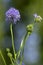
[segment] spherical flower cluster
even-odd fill
[[[33,24],[29,24],[28,26],[27,24],[27,29],[28,33],[30,33],[31,34],[33,30]]]
[[[43,17],[36,15],[38,14],[34,14],[32,15],[36,18],[34,20],[37,22],[41,22],[42,18]]]
[[[18,10],[14,8],[10,8],[5,14],[6,16],[6,20],[11,22],[15,22],[13,23],[16,24],[16,22],[20,20],[20,14]]]

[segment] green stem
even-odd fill
[[[12,65],[14,65],[14,64],[11,57],[10,58]]]
[[[15,51],[14,40],[13,35],[12,24],[10,24],[10,28],[12,40],[12,46],[14,54],[14,58],[16,59],[15,55]]]
[[[22,63],[24,55],[23,54],[24,50],[24,46],[26,42],[28,36],[28,32],[27,32],[24,38],[22,48],[22,56],[20,61],[20,65],[22,65]]]
[[[0,52],[0,54],[2,58],[5,65],[7,65],[2,53],[1,49]]]
[[[20,61],[20,65],[22,65],[23,57],[23,55]]]
[[[22,56],[20,61],[20,65],[22,65],[22,63],[24,55],[23,54],[24,50],[24,46],[26,42],[27,38],[30,34],[31,33],[26,32],[26,33],[22,41],[21,42],[20,48],[18,53],[17,60],[19,58],[21,50],[22,52]]]
[[[21,50],[22,51],[23,51],[25,43],[27,38],[28,32],[27,32],[25,36],[21,42],[20,48],[18,53],[17,60],[19,58]]]
[[[18,65],[20,65],[17,61],[16,59],[15,61],[13,57],[12,59],[14,62],[15,63]]]

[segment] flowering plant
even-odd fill
[[[19,60],[20,54],[22,50],[22,52],[24,51],[24,47],[28,34],[30,36],[33,31],[34,25],[34,24],[30,24],[26,26],[26,29],[27,31],[21,42],[21,44],[18,52],[16,54],[14,42],[13,31],[13,27],[12,29],[13,24],[14,24],[18,23],[16,22],[19,21],[21,17],[20,14],[19,10],[18,10],[14,8],[11,8],[5,13],[6,17],[6,21],[9,21],[10,23],[10,29],[12,42],[13,54],[11,53],[9,48],[6,48],[7,54],[10,59],[11,63],[11,65],[24,65],[23,62],[23,53],[22,53],[22,56],[20,62]],[[40,15],[39,17],[37,14],[32,15],[34,16],[34,20],[36,24],[36,22],[41,22],[42,19]],[[5,64],[6,65],[7,65],[3,56],[2,52],[0,50],[0,55],[1,55]],[[14,58],[13,56],[14,53]]]

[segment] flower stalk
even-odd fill
[[[14,58],[16,59],[16,55],[15,51],[14,40],[13,35],[12,24],[10,24],[10,28],[11,34],[12,42],[12,46],[14,54]]]
[[[4,64],[5,65],[7,65],[2,53],[2,51],[0,49],[0,54],[3,60]]]

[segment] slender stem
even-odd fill
[[[24,46],[26,42],[28,35],[31,35],[27,32],[24,37],[22,41],[21,42],[20,48],[18,53],[17,60],[19,57],[22,50],[22,55],[20,63],[20,65],[22,65],[23,57],[24,57],[23,54],[24,50]]]
[[[22,65],[22,63],[24,55],[23,54],[24,50],[24,46],[26,42],[28,36],[28,32],[27,32],[24,38],[22,48],[22,56],[20,61],[20,65]]]
[[[21,42],[20,48],[18,53],[17,60],[19,57],[22,50],[23,52],[24,47],[27,37],[28,32],[27,34],[26,32],[26,34],[22,41]]]
[[[11,57],[10,58],[12,65],[14,65],[14,64]]]
[[[14,62],[15,63],[18,65],[20,65],[17,61],[16,59],[15,61],[13,57],[12,59]]]
[[[23,55],[20,61],[20,65],[22,65],[23,57]]]
[[[5,65],[7,65],[2,53],[1,49],[0,52],[0,54],[2,58]]]
[[[14,54],[14,59],[15,57],[15,52],[14,41],[13,35],[12,24],[10,24],[10,28],[12,40],[12,46]]]

